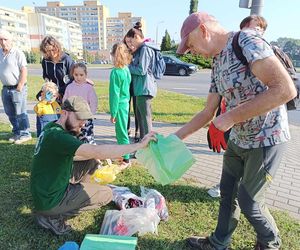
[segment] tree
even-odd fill
[[[279,47],[293,59],[295,59],[298,55],[299,57],[300,51],[300,39],[286,38],[281,38],[283,37],[279,38],[278,37],[277,41],[272,41],[271,44]]]
[[[29,51],[31,52],[26,51],[24,52],[26,59],[27,63],[32,64],[40,63],[41,59],[40,53],[35,51]]]
[[[78,59],[77,55],[74,53],[70,51],[65,50],[66,53],[75,61],[79,60]]]
[[[83,52],[83,56],[84,60],[88,63],[90,63],[94,61],[95,61],[95,55],[94,55],[87,50],[84,49]]]
[[[166,29],[164,37],[162,39],[161,47],[161,51],[168,51],[170,50],[172,46],[171,43],[171,39],[169,34],[167,30]]]
[[[189,14],[191,14],[197,12],[198,8],[198,0],[190,0],[190,9]]]

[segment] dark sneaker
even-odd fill
[[[9,142],[14,143],[19,137],[19,135],[14,135],[8,139]]]
[[[52,218],[48,216],[36,215],[35,216],[35,217],[37,224],[46,229],[47,229],[51,230],[54,234],[58,235],[62,235],[70,232],[72,229],[68,224],[67,226],[63,218]]]
[[[201,237],[194,236],[187,238],[187,242],[188,246],[189,246],[193,249],[204,250],[216,250],[216,249],[210,242],[207,237]]]
[[[136,159],[135,153],[136,152],[130,154],[130,159]]]

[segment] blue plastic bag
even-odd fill
[[[64,243],[65,244],[61,246],[58,250],[79,250],[79,246],[76,242],[72,241],[68,241]]]
[[[136,156],[137,160],[148,169],[150,173],[154,178],[158,182],[163,185],[171,183],[181,178],[184,173],[196,162],[191,152],[185,145],[176,135],[172,134],[166,137],[162,136],[164,135],[156,134],[157,142],[151,141],[147,148],[141,149],[137,151]]]

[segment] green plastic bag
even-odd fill
[[[147,148],[141,149],[137,151],[136,156],[137,160],[148,169],[150,173],[154,178],[158,182],[163,185],[171,183],[179,179],[193,164],[195,160],[191,152],[185,145],[176,135],[172,134],[166,137],[162,136],[164,135],[156,134],[157,142],[151,141]]]
[[[135,250],[137,245],[137,237],[136,237],[109,235],[87,234],[84,239],[81,245],[80,250]]]

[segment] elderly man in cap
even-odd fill
[[[29,131],[29,127],[30,127],[26,108],[27,104],[27,87],[26,83],[27,79],[27,70],[26,66],[27,64],[26,59],[24,53],[20,50],[13,47],[13,40],[12,36],[8,31],[4,30],[0,30],[0,44],[1,48],[0,53],[0,79],[3,85],[2,92],[2,99],[4,110],[10,121],[13,127],[13,136],[8,140],[16,144],[20,144],[32,139]]]
[[[286,70],[274,54],[268,43],[266,43],[256,31],[250,29],[241,32],[238,41],[246,58],[249,63],[249,67],[244,66],[235,55],[232,46],[232,41],[235,33],[226,31],[213,16],[203,12],[198,12],[188,16],[181,27],[181,41],[177,52],[182,54],[188,51],[194,54],[200,54],[206,57],[213,57],[211,84],[205,109],[194,116],[190,121],[175,133],[179,138],[183,139],[212,121],[215,135],[231,129],[228,146],[223,158],[223,168],[220,186],[221,190],[221,198],[218,221],[215,231],[208,237],[191,237],[187,239],[188,245],[195,249],[215,249],[219,250],[227,249],[230,243],[231,236],[237,225],[241,211],[254,228],[257,235],[256,249],[279,249],[281,243],[276,223],[266,207],[264,196],[267,188],[270,184],[277,170],[288,140],[290,139],[286,109],[284,104],[297,94],[293,83]],[[216,117],[215,116],[221,97],[225,98],[226,112]]]
[[[148,134],[140,143],[125,145],[98,145],[84,144],[74,136],[79,134],[86,121],[93,117],[88,104],[82,97],[75,96],[71,96],[62,104],[62,113],[59,119],[46,125],[38,139],[35,149],[32,165],[31,178],[31,191],[34,205],[35,217],[38,224],[44,228],[49,229],[56,234],[60,235],[68,232],[71,228],[65,224],[65,219],[82,211],[97,208],[107,204],[112,200],[112,190],[107,186],[90,183],[91,176],[97,168],[99,163],[96,159],[100,159],[115,158],[135,151],[146,146],[150,140],[154,139],[153,133]],[[72,162],[74,157],[81,160]]]

